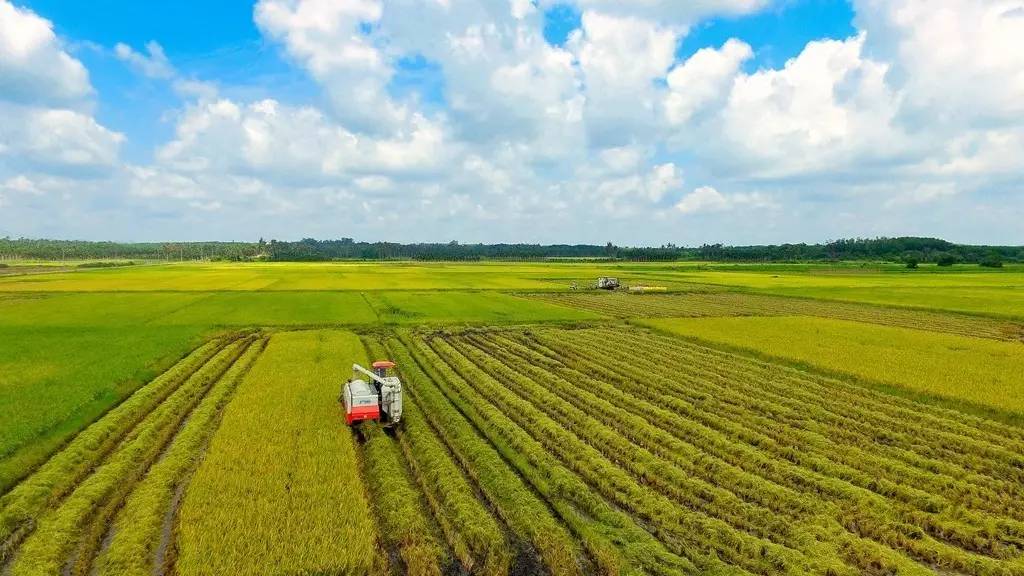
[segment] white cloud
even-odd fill
[[[666,27],[656,22],[631,16],[615,16],[589,11],[582,14],[582,29],[573,34],[567,45],[576,57],[583,79],[585,99],[584,116],[592,144],[601,147],[625,145],[640,139],[647,140],[658,133],[659,90],[654,80],[663,79],[673,62],[676,46],[680,33],[677,29]]]
[[[738,193],[726,195],[712,187],[704,186],[696,189],[678,202],[675,207],[680,213],[688,215],[704,213],[725,212],[741,208],[773,208],[775,203],[761,193]]]
[[[633,0],[626,2],[619,0],[574,0],[581,9],[630,16],[637,16],[683,26],[689,26],[701,19],[716,15],[737,15],[751,13],[770,5],[770,0]],[[544,4],[553,4],[553,1],[548,1]]]
[[[89,112],[93,92],[85,67],[66,52],[53,32],[51,23],[28,10],[16,7],[6,0],[0,0],[0,119],[0,179],[7,179],[8,184],[34,180],[33,173],[67,176],[95,177],[115,168],[124,136],[100,125]]]
[[[1024,113],[1024,0],[857,0],[857,23],[869,31],[867,49],[873,57],[893,62],[890,78],[894,87],[906,92],[905,113],[917,121],[971,125],[985,121],[1009,122],[1020,126]]]
[[[377,133],[392,130],[406,121],[409,114],[405,107],[392,101],[386,88],[395,71],[390,58],[376,43],[374,35],[366,30],[379,22],[383,9],[381,0],[260,0],[255,7],[255,21],[265,34],[283,43],[288,54],[307,70],[325,87],[333,102],[333,113],[353,129]]]
[[[0,114],[9,119],[0,129],[0,142],[4,142],[6,149],[15,151],[20,160],[41,169],[72,170],[111,168],[116,164],[120,145],[124,139],[123,135],[111,131],[100,125],[91,117],[71,110],[0,107]]]
[[[316,182],[376,173],[405,174],[429,171],[445,160],[445,136],[443,127],[421,116],[412,117],[407,129],[386,138],[354,134],[313,107],[290,107],[273,100],[264,100],[245,105],[226,99],[201,101],[191,106],[178,121],[175,139],[160,149],[157,156],[163,166],[186,173],[203,172],[257,176],[277,181],[297,181]]]
[[[165,54],[162,47],[156,41],[151,41],[146,44],[146,54],[141,54],[122,42],[115,45],[115,54],[117,58],[129,64],[138,71],[149,78],[162,79],[171,79],[177,74]]]
[[[864,34],[850,39],[811,42],[781,69],[762,69],[749,75],[739,70],[739,64],[750,54],[743,43],[729,42],[719,50],[701,50],[669,75],[670,92],[665,103],[667,118],[677,127],[673,140],[678,146],[695,151],[709,166],[748,178],[771,179],[816,176],[823,174],[859,170],[865,175],[874,172],[873,166],[913,153],[916,145],[895,122],[900,97],[886,83],[887,64],[863,57]]]
[[[16,6],[7,0],[0,0],[0,100],[38,106],[55,105],[59,106],[78,105],[92,93],[87,71],[83,65],[64,51],[53,31],[51,23],[28,10]]]
[[[174,136],[157,147],[152,164],[125,165],[118,156],[124,137],[102,126],[90,114],[94,95],[84,67],[65,51],[48,21],[0,0],[0,117],[0,189],[8,219],[28,220],[24,207],[68,191],[101,196],[104,188],[121,192],[126,224],[137,210],[174,233],[174,215],[189,222],[286,235],[338,235],[336,221],[372,222],[405,239],[570,240],[636,242],[701,241],[715,231],[722,241],[812,240],[841,234],[941,233],[946,230],[994,235],[1021,210],[984,210],[987,205],[1020,205],[1024,128],[1024,0],[855,0],[858,31],[853,37],[811,41],[781,67],[749,70],[756,50],[739,38],[698,50],[683,62],[676,57],[680,40],[705,17],[751,13],[769,1],[574,0],[582,22],[563,47],[544,41],[544,12],[555,0],[259,0],[253,13],[257,25],[323,92],[303,101],[270,86],[258,96],[216,78],[200,80],[179,75],[156,42],[138,50],[119,44],[114,53],[143,74],[167,81],[185,104],[163,115],[174,127]],[[443,92],[440,102],[408,90],[408,60],[425,61]],[[684,175],[707,186],[684,190]],[[222,214],[244,214],[227,223]]]
[[[955,185],[951,183],[941,183],[937,184],[922,184],[915,186],[892,197],[885,202],[884,206],[889,209],[903,206],[924,205],[929,204],[942,199],[951,197],[957,194],[957,189]]]
[[[668,121],[674,125],[684,124],[691,120],[695,115],[720,109],[730,93],[742,63],[751,58],[753,53],[749,45],[731,38],[720,50],[712,48],[704,48],[698,51],[681,65],[675,67],[667,76],[668,94],[665,100],[665,110]]]

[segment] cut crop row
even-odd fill
[[[731,565],[742,571],[766,574],[786,573],[791,571],[806,573],[810,568],[805,559],[795,551],[737,531],[724,522],[677,505],[651,488],[636,481],[599,452],[553,421],[535,406],[506,389],[442,338],[431,338],[428,344],[471,387],[462,394],[495,413],[492,419],[513,419],[543,446],[539,453],[553,455],[587,482],[591,489],[650,524],[669,549],[678,554],[684,554],[702,570],[721,568]],[[719,558],[727,564],[721,566]]]
[[[221,350],[152,410],[94,470],[70,491],[66,497],[39,516],[34,529],[17,550],[9,568],[12,576],[43,576],[62,572],[78,575],[87,573],[109,522],[153,462],[157,460],[185,420],[210,389],[252,343],[253,337],[231,343]]]
[[[664,398],[655,393],[647,402],[642,394],[623,400],[622,405],[653,422],[661,422],[665,428],[680,439],[704,448],[711,458],[722,458],[730,465],[740,468],[753,475],[763,475],[765,491],[779,491],[773,486],[784,486],[794,490],[806,492],[813,501],[809,506],[791,498],[780,499],[774,506],[786,507],[793,511],[804,509],[826,511],[821,507],[827,504],[819,499],[822,493],[838,497],[857,490],[852,487],[846,487],[816,473],[804,470],[753,445],[748,445],[726,428],[721,430],[709,426],[693,417],[700,414],[686,411],[686,406],[671,398]],[[823,524],[813,517],[801,521],[799,531],[819,541],[833,540],[848,552],[853,551],[851,562],[866,569],[876,564],[906,571],[911,562],[897,553],[860,538],[852,538],[847,534],[835,535],[836,522]],[[582,369],[594,374],[605,377],[623,387],[623,382],[613,373],[602,372],[603,366],[589,365]],[[637,386],[642,386],[647,379],[636,379]]]
[[[563,557],[574,547],[562,528],[550,516],[549,508],[521,483],[525,481],[544,498],[550,507],[581,542],[599,571],[606,574],[646,572],[656,574],[697,573],[694,566],[668,551],[622,513],[614,510],[592,492],[502,413],[471,395],[469,385],[420,340],[403,336],[403,346],[414,354],[417,368],[426,376],[410,387],[438,434],[447,441],[464,466],[513,531],[528,536],[541,552],[542,559],[552,573],[577,573],[580,569]],[[481,439],[472,428],[474,424],[487,439]],[[522,512],[530,512],[534,520],[522,519]],[[552,543],[559,547],[545,553]],[[390,345],[392,351],[398,351],[399,345]]]
[[[780,452],[780,456],[793,460],[825,475],[856,483],[862,487],[870,489],[885,497],[903,499],[929,512],[951,511],[954,507],[937,497],[913,488],[905,489],[885,479],[877,480],[877,469],[874,476],[860,475],[830,460],[830,452],[826,450],[816,456],[811,446],[784,432],[772,433],[776,426],[773,421],[765,419],[752,422],[750,412],[726,410],[722,415],[730,421],[747,423],[750,435],[760,434],[768,437],[773,446],[801,446],[799,451],[792,450]],[[1006,538],[1012,545],[1016,540],[1016,535],[1021,533],[1021,526],[1008,518],[998,522],[1004,529],[1004,537],[979,539],[979,532],[989,533],[983,527],[990,525],[990,520],[956,507],[956,518],[943,523],[938,515],[925,516],[911,512],[908,521],[929,529],[937,536],[986,554],[998,554],[1002,546],[1002,538]],[[693,385],[706,389],[713,384],[706,382],[692,383],[688,386],[678,389],[682,395],[691,394],[690,401],[699,401],[703,410],[712,409],[719,398],[733,394],[725,386],[710,396],[706,392],[692,393]],[[661,367],[653,364],[645,364],[643,360],[636,360],[637,365],[644,365],[650,374],[657,374]],[[671,382],[671,374],[664,373],[664,381]],[[735,386],[735,380],[730,380],[728,386]],[[971,521],[975,528],[971,528],[966,521]],[[899,495],[909,491],[911,495]]]
[[[77,435],[70,443],[12,489],[0,499],[0,566],[14,548],[31,530],[38,516],[48,507],[57,503],[112,451],[125,436],[133,429],[157,406],[206,363],[228,343],[223,339],[215,339],[201,346]]]
[[[476,491],[442,441],[436,436],[411,395],[407,393],[403,399],[403,423],[395,432],[399,447],[419,488],[457,561],[465,572],[490,576],[500,576],[509,572],[510,554],[501,526],[478,498]],[[364,342],[372,358],[395,357],[393,353],[388,353],[383,343],[373,338],[365,338]],[[409,391],[410,376],[417,373],[413,365],[405,365],[403,360],[402,373]]]
[[[727,436],[713,444],[705,444],[738,465],[799,490],[832,493],[830,497],[859,503],[857,507],[846,509],[861,519],[876,518],[874,524],[892,523],[893,518],[877,516],[893,501],[885,500],[863,507],[867,494],[850,486],[845,488],[827,475],[834,469],[826,458],[817,459],[818,467],[804,468],[810,459],[804,453],[806,437],[770,439],[760,428],[772,426],[766,418],[745,418],[744,413],[733,410],[716,417],[714,412],[722,407],[716,396],[729,394],[725,384],[717,388],[690,376],[701,373],[706,367],[663,350],[657,363],[645,363],[638,357],[654,355],[643,350],[641,340],[650,336],[634,334],[627,338],[616,338],[612,330],[600,331],[581,330],[569,335],[563,332],[541,337],[545,345],[564,353],[567,349],[574,350],[569,355],[580,370],[610,379],[625,391],[661,404],[688,418],[677,426],[675,422],[665,428],[696,444],[711,431]],[[979,512],[949,511],[955,515],[917,514],[903,508],[903,517],[921,525],[935,536],[967,548],[1004,558],[1016,557],[1020,550],[1019,527],[1012,520]],[[891,533],[877,532],[877,526],[871,527],[870,535],[883,541],[898,541],[903,532],[916,541],[905,544],[919,559],[935,558],[937,562],[958,566],[980,573],[998,567],[992,560],[951,549],[921,534],[914,536],[912,523]],[[681,387],[668,384],[681,379],[689,383]],[[742,378],[727,379],[728,386],[735,386]],[[751,456],[765,454],[759,464]],[[701,426],[687,430],[691,421]],[[636,409],[637,404],[629,404],[628,410]],[[737,453],[737,446],[748,446]]]
[[[210,437],[216,428],[222,411],[231,398],[234,391],[265,346],[267,339],[262,339],[247,349],[210,391],[191,415],[166,451],[126,499],[109,530],[105,545],[96,560],[94,573],[101,576],[149,576],[158,572],[173,561],[173,524],[176,513],[176,504],[188,478],[194,470]]]
[[[692,466],[671,449],[665,450],[665,443],[675,440],[639,417],[619,418],[624,412],[602,402],[594,396],[548,373],[533,369],[528,359],[513,359],[504,351],[515,345],[509,341],[490,345],[480,339],[470,338],[475,348],[469,347],[460,340],[452,342],[453,346],[490,376],[532,404],[629,473],[639,482],[646,484],[685,507],[722,520],[737,529],[794,548],[790,540],[791,520],[784,509],[771,510],[758,503],[747,502],[712,482],[694,477]]]
[[[712,376],[728,384],[729,389],[741,388],[743,392],[740,398],[766,400],[756,405],[767,407],[793,400],[812,406],[842,421],[843,427],[869,426],[873,436],[883,433],[894,443],[908,446],[924,457],[931,457],[934,462],[954,462],[997,479],[1001,477],[1019,487],[1024,478],[1024,443],[1013,438],[1021,431],[1005,425],[979,421],[980,426],[971,426],[979,420],[939,409],[923,409],[920,404],[907,403],[826,377],[815,376],[806,372],[784,368],[668,338],[648,336],[634,344],[640,349],[656,355],[664,348],[681,353],[704,368],[703,376]],[[607,338],[615,338],[616,332],[607,331],[598,336],[594,333],[583,334],[584,338],[596,338],[595,342],[602,345]]]

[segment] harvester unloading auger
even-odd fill
[[[372,364],[373,371],[368,370],[357,364],[353,364],[353,378],[345,383],[342,392],[342,400],[346,414],[346,424],[353,425],[365,421],[376,421],[388,426],[398,425],[402,416],[402,385],[398,376],[388,376],[387,371],[398,366],[392,361],[377,361]],[[370,378],[369,382],[355,377],[360,373]]]

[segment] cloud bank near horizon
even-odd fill
[[[251,15],[262,39],[315,86],[314,96],[296,101],[265,85],[254,95],[216,77],[199,77],[180,67],[155,38],[145,45],[98,46],[138,77],[172,90],[176,100],[160,117],[170,128],[142,160],[124,153],[135,132],[106,127],[99,113],[107,96],[94,85],[73,38],[59,37],[53,23],[25,6],[0,1],[0,235],[132,240],[336,237],[405,241],[614,242],[624,244],[814,241],[844,236],[931,235],[972,243],[1020,243],[1024,208],[1024,0],[855,0],[854,34],[813,40],[779,67],[754,65],[758,51],[741,36],[682,55],[679,46],[697,28],[716,18],[741,18],[779,7],[766,0],[704,2],[577,0],[568,5],[547,0],[258,0]],[[569,10],[578,17],[560,41],[544,33],[553,10]],[[400,89],[413,70],[426,70],[441,87]]]

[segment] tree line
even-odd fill
[[[964,263],[1000,266],[1004,262],[1024,262],[1024,246],[982,246],[957,244],[934,238],[901,237],[897,238],[843,239],[820,244],[796,244],[737,246],[706,244],[695,248],[670,244],[654,247],[623,247],[608,243],[604,245],[576,244],[464,244],[459,242],[406,244],[387,242],[363,242],[348,238],[333,240],[302,239],[298,241],[260,240],[256,242],[184,242],[128,243],[16,238],[0,238],[0,261],[28,259],[34,260],[67,261],[118,259],[178,261],[309,261],[366,260],[469,261],[494,260],[536,261],[557,259],[568,260],[576,259],[643,262],[671,261],[765,262],[887,261],[949,265]]]

